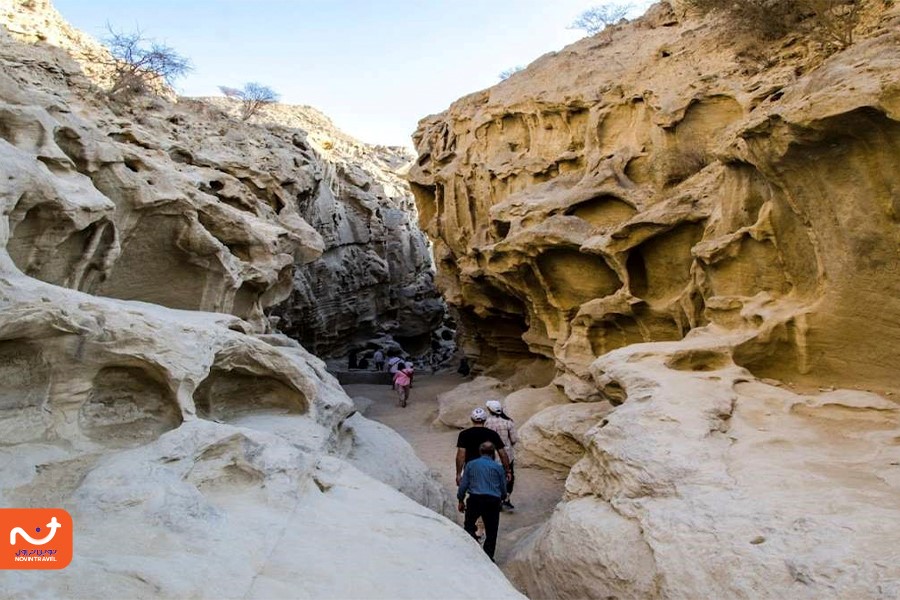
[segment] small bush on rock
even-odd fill
[[[845,48],[853,44],[855,31],[859,24],[862,12],[866,4],[866,0],[847,1],[843,0],[803,0],[803,4],[812,12],[815,23],[814,34],[825,44],[833,44],[840,48]]]
[[[870,0],[687,0],[687,4],[702,13],[718,12],[724,14],[737,30],[751,35],[771,40],[778,39],[794,31],[806,33],[827,47],[845,48],[853,43],[855,31],[859,24],[863,11]]]
[[[798,0],[688,0],[688,4],[703,14],[714,12],[724,13],[732,25],[738,29],[750,35],[772,40],[784,36],[794,28],[799,18],[800,9]]]

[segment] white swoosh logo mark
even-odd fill
[[[34,545],[43,545],[52,540],[55,534],[56,530],[62,526],[54,516],[46,526],[46,527],[50,528],[50,532],[43,538],[33,538],[20,527],[13,528],[10,532],[10,544],[15,546],[16,540],[16,535],[19,534],[30,543]]]

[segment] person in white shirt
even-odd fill
[[[510,496],[513,490],[515,478],[514,473],[514,447],[519,440],[514,421],[502,410],[502,406],[500,402],[495,400],[490,400],[485,403],[488,410],[488,417],[484,425],[496,432],[500,437],[506,448],[509,461],[509,480],[507,484],[507,495],[502,504],[503,507],[510,510],[515,509],[510,500]]]

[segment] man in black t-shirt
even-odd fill
[[[507,481],[511,479],[511,468],[503,442],[497,433],[485,427],[484,423],[488,417],[485,409],[477,408],[472,411],[470,418],[473,423],[471,427],[460,432],[457,443],[456,466],[456,484],[459,484],[465,464],[472,460],[479,458],[480,454],[479,448],[483,442],[491,442],[497,450],[506,473]]]

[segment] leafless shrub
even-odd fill
[[[500,80],[505,80],[516,73],[522,71],[526,67],[519,65],[503,71],[498,76]]]
[[[632,8],[632,4],[605,4],[592,7],[582,12],[568,27],[570,29],[578,29],[583,30],[591,36],[601,31],[625,18],[627,14]]]
[[[787,34],[795,25],[799,17],[800,9],[798,0],[688,0],[688,4],[702,13],[717,12],[725,14],[730,22],[735,28],[752,36],[770,40],[777,39]]]
[[[803,0],[803,4],[812,12],[815,23],[814,34],[825,44],[835,44],[840,50],[849,46],[854,42],[854,33],[859,24],[865,4],[865,0]]]
[[[241,101],[241,118],[245,121],[257,113],[265,106],[277,102],[280,95],[269,87],[259,83],[252,82],[244,85],[243,89],[239,89],[220,85],[219,89],[226,97],[239,100]]]
[[[170,47],[145,37],[139,28],[132,32],[115,31],[111,25],[107,25],[109,35],[102,40],[108,52],[89,50],[83,52],[84,59],[107,70],[110,74],[110,82],[109,95],[114,98],[126,98],[151,91],[158,92],[168,86],[172,86],[175,80],[187,74],[192,68],[189,60]]]

